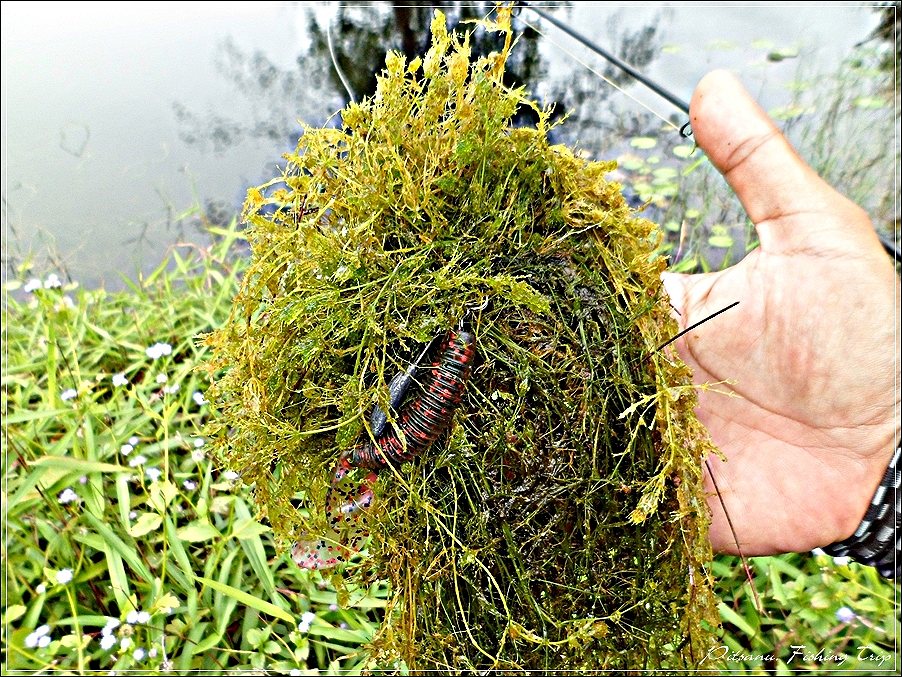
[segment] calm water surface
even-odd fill
[[[277,174],[281,154],[295,147],[302,121],[319,126],[345,102],[323,39],[324,26],[331,24],[337,50],[355,86],[364,89],[388,46],[421,48],[425,33],[418,31],[421,16],[409,16],[387,4],[342,6],[337,3],[8,3],[2,5],[4,276],[33,251],[38,274],[57,267],[86,286],[121,287],[121,278],[154,267],[173,241],[201,239],[200,223],[225,220],[239,208],[246,189]],[[620,52],[687,102],[698,79],[711,68],[735,69],[768,107],[784,105],[792,94],[787,86],[801,74],[827,73],[876,27],[880,17],[869,7],[826,4],[623,4],[603,3],[553,8],[556,15],[608,49]],[[558,100],[575,112],[562,140],[605,154],[605,121],[614,113],[642,118],[641,104],[613,90],[585,67],[604,69],[598,59],[527,11],[521,17],[543,33],[526,46],[520,68],[535,95]],[[666,117],[681,117],[666,102],[626,82],[627,92]],[[56,252],[49,262],[42,252]]]

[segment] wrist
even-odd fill
[[[876,567],[879,573],[885,577],[892,578],[900,578],[899,543],[898,534],[901,496],[899,491],[900,483],[900,458],[902,447],[897,442],[888,462],[884,468],[863,514],[848,535],[822,549],[826,554],[836,556],[846,556],[860,563]]]

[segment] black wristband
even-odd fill
[[[896,450],[880,485],[876,491],[869,507],[856,531],[847,539],[822,548],[826,554],[834,556],[846,556],[858,562],[875,567],[883,577],[895,579],[900,579],[900,560],[899,556],[900,542],[898,531],[902,495],[899,491],[901,474],[898,465],[902,443]]]

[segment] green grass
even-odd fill
[[[185,257],[176,252],[153,273],[121,294],[78,289],[74,285],[30,291],[9,289],[3,371],[4,460],[4,670],[80,671],[116,669],[224,670],[263,667],[285,672],[311,665],[352,671],[359,663],[357,647],[372,636],[384,598],[383,590],[350,591],[349,604],[339,610],[337,593],[275,551],[268,527],[253,512],[250,491],[208,456],[201,430],[207,413],[202,394],[206,386],[195,367],[202,358],[196,337],[222,322],[228,313],[240,265],[232,268],[227,256],[240,235],[231,230],[220,232],[218,244]],[[150,358],[146,349],[159,343],[171,346],[170,354]],[[50,626],[43,640],[32,633],[43,625]]]

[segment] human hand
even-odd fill
[[[746,556],[808,550],[845,539],[857,528],[891,458],[899,433],[900,389],[899,333],[900,282],[864,211],[827,185],[798,155],[737,80],[725,71],[714,71],[701,80],[692,97],[690,117],[695,140],[732,187],[758,231],[760,246],[739,263],[723,271],[697,275],[664,274],[664,283],[683,328],[738,300],[741,304],[676,341],[678,353],[693,368],[695,383],[728,381],[728,385],[700,391],[697,414],[728,461],[711,457],[708,462],[735,530],[735,540],[707,470],[705,479],[712,513],[711,540],[714,550],[737,554],[737,542]],[[735,396],[715,392],[729,389]]]

